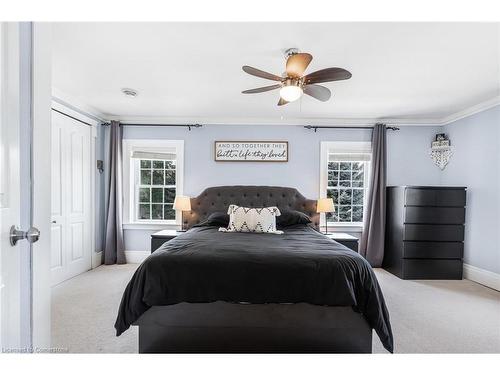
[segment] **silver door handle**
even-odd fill
[[[10,240],[11,246],[16,246],[16,245],[19,240],[25,239],[30,243],[32,243],[37,242],[40,236],[40,232],[37,228],[33,227],[29,228],[28,231],[24,231],[20,230],[14,225],[12,225],[10,231]]]

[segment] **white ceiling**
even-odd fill
[[[145,117],[200,120],[251,119],[288,120],[341,118],[345,119],[378,118],[437,119],[498,96],[500,92],[499,24],[485,23],[54,23],[53,28],[53,85],[55,89],[96,109],[105,115],[126,119]],[[314,56],[308,72],[329,67],[343,67],[353,74],[350,80],[324,84],[334,92],[329,102],[323,103],[306,96],[299,101],[277,108],[278,91],[249,95],[240,94],[242,90],[274,83],[248,75],[240,67],[246,64],[277,74],[284,70],[283,49],[297,47]],[[119,90],[126,87],[140,91],[136,99],[125,98]]]

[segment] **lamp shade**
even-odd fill
[[[334,212],[335,211],[334,206],[333,199],[331,198],[321,198],[317,200],[317,212],[320,213]]]
[[[173,207],[175,210],[186,211],[190,211],[191,209],[190,197],[186,196],[177,195],[175,198],[174,202]]]

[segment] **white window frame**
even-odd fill
[[[320,143],[320,189],[319,194],[320,198],[327,198],[328,178],[328,155],[335,152],[342,153],[371,153],[371,142],[336,141],[324,141]],[[338,223],[332,222],[328,222],[328,227],[340,231],[346,231],[361,232],[364,223],[358,223],[342,222]],[[367,190],[370,179],[370,167],[365,175],[365,179],[364,183],[366,188],[365,190],[363,206],[364,210],[366,209]],[[320,214],[320,227],[325,227],[325,214]],[[369,165],[372,162],[368,162]]]
[[[182,195],[184,182],[184,140],[162,140],[140,139],[126,139],[122,141],[123,159],[123,221],[125,229],[165,229],[166,226],[177,226],[181,225],[182,219],[181,213],[177,211],[175,220],[137,220],[136,209],[137,209],[136,200],[138,197],[136,190],[136,184],[135,167],[137,160],[131,157],[134,151],[157,152],[166,152],[171,151],[174,147],[176,155],[176,195]]]

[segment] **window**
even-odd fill
[[[367,161],[363,161],[361,157],[359,161],[354,161],[342,160],[347,159],[342,155],[331,154],[328,156],[336,161],[328,161],[328,178],[327,197],[333,198],[336,211],[327,215],[328,221],[331,222],[363,223],[363,210],[365,198],[366,179],[367,169]]]
[[[143,157],[135,159],[136,184],[135,189],[138,199],[136,199],[136,220],[175,220],[175,210],[173,210],[173,204],[176,193],[176,166],[175,153],[172,158],[164,157],[160,160],[161,155],[156,159],[146,159]]]
[[[333,198],[335,208],[335,212],[326,214],[327,222],[333,224],[358,226],[363,224],[363,213],[366,202],[369,172],[369,166],[371,155],[369,147],[371,143],[361,142],[322,142],[322,180],[321,182],[322,190],[319,195]]]
[[[159,140],[124,140],[124,181],[130,181],[124,184],[124,194],[128,201],[124,210],[124,222],[128,224],[171,224],[180,223],[180,216],[173,208],[174,199],[176,195],[182,195],[183,163],[183,141]]]

